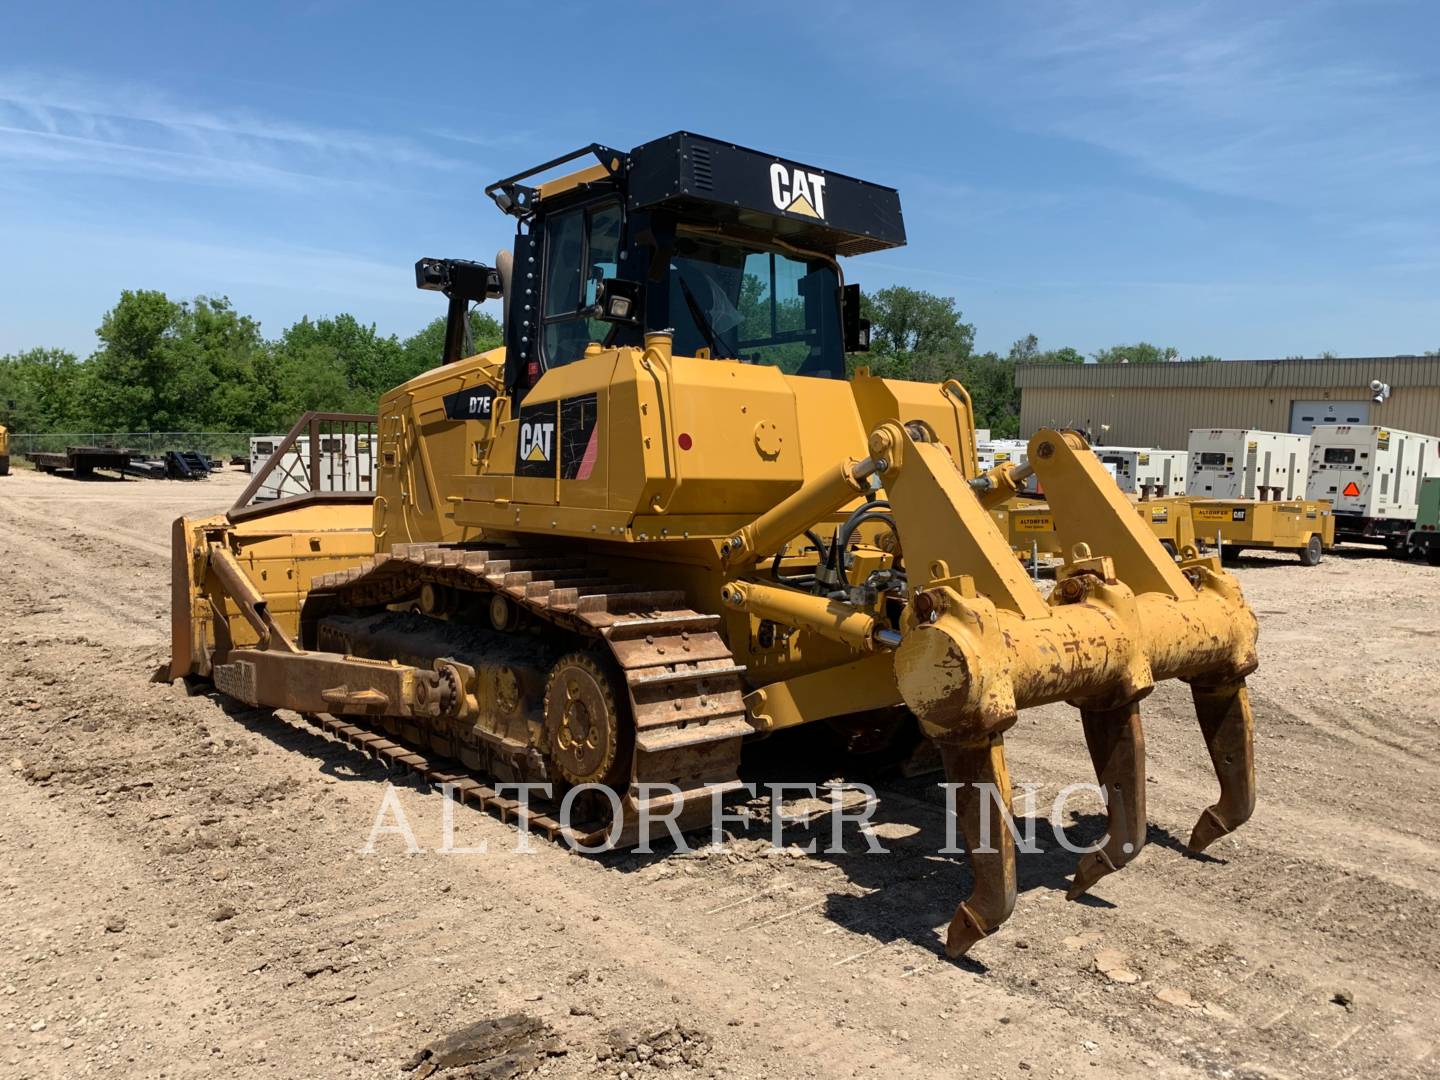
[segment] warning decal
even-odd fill
[[[1350,481],[1342,491],[1342,495],[1352,497],[1359,496],[1360,492],[1357,484],[1353,481]]]

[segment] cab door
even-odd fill
[[[550,214],[544,222],[543,280],[541,301],[540,374],[582,358],[589,342],[606,343],[614,325],[589,316],[598,299],[598,287],[605,278],[619,276],[623,218],[619,199],[611,197]]]
[[[606,505],[604,437],[610,387],[619,355],[607,346],[615,326],[591,316],[602,280],[619,275],[623,237],[623,216],[619,199],[608,197],[548,214],[544,221],[538,371],[515,416],[514,498],[517,502],[602,508]]]

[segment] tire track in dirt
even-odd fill
[[[1420,835],[1395,830],[1386,823],[1340,816],[1324,803],[1267,781],[1264,741],[1257,746],[1258,800],[1254,816],[1236,835],[1237,839],[1309,858],[1324,857],[1332,865],[1429,896],[1440,897],[1440,844]],[[1153,760],[1148,770],[1154,782],[1148,795],[1151,825],[1169,825],[1177,842],[1184,842],[1194,818],[1219,795],[1208,761],[1197,760],[1194,770],[1154,765]],[[1032,743],[1027,749],[1021,779],[1044,780],[1042,792],[1054,792],[1071,759],[1061,747]],[[1099,804],[1076,798],[1075,808],[1096,813]]]
[[[88,539],[92,538],[149,556],[145,563],[151,566],[157,559],[168,564],[170,553],[169,545],[156,542],[150,535],[128,531],[111,522],[106,522],[100,531],[86,531],[82,534]],[[20,498],[5,503],[5,517],[17,524],[23,524],[27,533],[33,534],[48,528],[56,528],[58,523],[51,507],[36,506],[32,499]],[[77,523],[67,526],[79,534],[81,530]],[[116,506],[115,511],[122,511],[122,507]]]
[[[142,630],[146,645],[157,642],[169,633],[161,618],[168,609],[168,593],[155,593],[153,568],[131,567],[117,575],[108,572],[98,577],[85,552],[67,548],[63,539],[49,540],[35,539],[24,534],[16,525],[0,523],[0,556],[13,566],[25,568],[32,580],[44,579],[63,590],[48,601],[61,609],[56,623],[93,629],[94,615],[100,614],[120,640],[132,640],[136,630]]]

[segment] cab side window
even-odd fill
[[[596,302],[600,281],[617,275],[621,240],[621,212],[618,203],[608,202],[558,213],[547,220],[546,235],[542,346],[545,369],[564,365],[582,357],[588,342],[605,340],[611,325],[601,320],[585,318],[584,312]]]
[[[583,210],[574,210],[554,217],[547,223],[547,237],[545,291],[543,313],[546,317],[570,315],[578,308],[580,267],[583,252],[585,219]]]

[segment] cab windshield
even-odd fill
[[[674,328],[674,352],[678,355],[704,355],[779,366],[786,373],[824,377],[845,377],[838,274],[830,261],[743,244],[730,238],[679,233],[669,265],[669,318]]]

